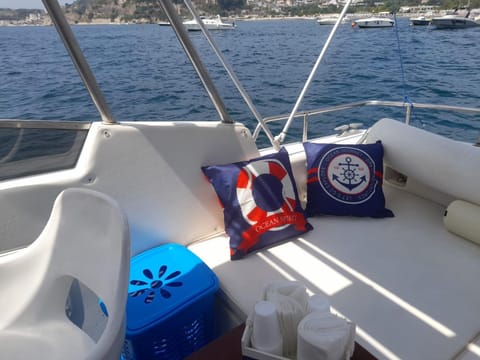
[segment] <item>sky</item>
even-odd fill
[[[34,9],[45,9],[41,0],[0,0],[0,8],[6,8],[17,9],[21,8]],[[63,0],[65,1],[60,1],[58,2],[62,5],[65,3],[73,3],[73,0],[67,1],[69,0]]]

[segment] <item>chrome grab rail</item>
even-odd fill
[[[250,97],[238,78],[230,65],[214,41],[208,30],[207,30],[193,4],[190,0],[184,0],[185,4],[200,27],[202,32],[222,65],[233,82],[237,89],[259,124],[263,129],[272,146],[277,150],[279,150],[279,146],[275,141],[274,137],[269,128],[263,123],[263,119]]]
[[[476,108],[457,106],[431,104],[427,103],[409,103],[398,101],[368,100],[327,107],[304,111],[298,112],[294,114],[294,118],[303,117],[303,131],[302,138],[305,142],[308,138],[308,121],[310,116],[346,110],[368,106],[404,107],[406,110],[405,123],[410,125],[411,113],[411,108],[423,109],[427,109],[447,111],[463,112],[467,113],[480,114],[480,108]],[[263,118],[264,123],[286,120],[288,120],[291,114],[284,114]],[[257,141],[261,128],[258,124],[253,133],[253,138]],[[480,143],[480,138],[476,143]]]
[[[90,68],[88,63],[63,13],[61,8],[56,0],[42,0],[43,3],[48,13],[74,64],[102,119],[105,124],[115,124],[116,122],[109,106],[99,86],[93,73]]]
[[[207,93],[218,113],[222,122],[225,123],[233,123],[234,121],[230,116],[225,106],[221,97],[200,57],[192,43],[182,22],[175,8],[170,0],[156,0],[161,6],[171,25],[180,43],[191,63],[198,75]]]
[[[291,112],[288,117],[283,129],[282,129],[280,133],[275,139],[277,146],[283,142],[299,108],[304,97],[309,88],[324,57],[335,35],[337,30],[349,7],[352,1],[353,0],[347,0],[343,8],[341,13],[338,17],[336,22],[327,39],[313,67]]]
[[[108,104],[88,64],[57,0],[42,0],[43,3],[79,74],[101,116],[103,122],[107,124],[115,124],[116,122]],[[220,117],[222,122],[227,123],[231,123],[235,122],[231,118],[221,98],[200,58],[192,44],[174,7],[170,0],[157,0],[167,16],[180,42],[198,75]]]

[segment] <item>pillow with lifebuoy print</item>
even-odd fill
[[[304,143],[307,161],[307,203],[306,212],[307,216],[326,214],[330,215],[359,216],[381,218],[394,216],[391,210],[385,208],[385,199],[382,187],[383,179],[383,146],[379,140],[378,142],[371,144],[346,145],[330,144]]]
[[[313,228],[307,221],[299,200],[297,190],[290,163],[288,152],[282,148],[279,152],[260,157],[247,161],[223,165],[202,167],[202,170],[213,186],[223,207],[224,215],[225,230],[230,238],[230,253],[232,260],[240,259],[249,253],[306,232]]]

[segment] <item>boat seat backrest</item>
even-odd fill
[[[131,231],[132,255],[165,242],[185,244],[223,231],[223,214],[214,190],[200,169],[201,165],[222,164],[244,160],[258,156],[259,152],[249,130],[241,124],[222,124],[218,122],[124,122],[112,125],[106,125],[99,122],[92,123],[75,169],[53,172],[37,176],[12,180],[0,194],[0,212],[4,226],[0,226],[0,251],[25,246],[40,233],[47,221],[49,212],[45,210],[51,207],[56,196],[64,189],[70,187],[83,187],[100,191],[116,199],[127,214]]]
[[[247,128],[239,124],[228,125],[215,122],[190,123],[186,122],[170,123],[161,122],[155,123],[131,123],[108,127],[111,134],[107,139],[102,139],[103,126],[91,128],[92,140],[97,142],[99,146],[91,155],[85,154],[85,168],[93,164],[87,173],[95,174],[94,187],[109,194],[120,202],[127,214],[132,231],[132,253],[135,254],[164,242],[173,242],[185,244],[223,231],[223,214],[214,190],[200,169],[202,165],[221,164],[244,160],[258,155],[258,150]],[[113,166],[108,166],[113,162],[117,163]]]
[[[469,144],[449,139],[391,119],[382,119],[371,127],[364,142],[370,143],[381,139],[384,147],[385,176],[388,182],[389,173],[406,176],[406,183],[398,182],[393,178],[393,184],[404,187],[408,191],[416,192],[420,195],[428,197],[428,189],[432,189],[438,193],[446,195],[446,197],[433,199],[440,203],[444,203],[443,199],[462,199],[473,203],[480,204],[480,194],[478,182],[476,175],[480,166],[480,149]]]

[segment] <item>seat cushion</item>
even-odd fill
[[[384,186],[387,205],[396,214],[394,218],[375,219],[369,218],[324,216],[310,219],[315,230],[276,246],[255,253],[239,261],[229,262],[228,237],[219,237],[200,243],[193,244],[189,247],[213,269],[219,278],[221,287],[228,297],[246,314],[250,313],[265,284],[273,280],[297,280],[303,282],[312,293],[323,293],[329,296],[333,309],[357,324],[357,341],[378,358],[431,359],[448,359],[460,352],[480,330],[480,288],[477,284],[480,277],[480,247],[448,232],[443,225],[443,206],[395,188]]]
[[[382,119],[373,125],[368,131],[365,141],[369,143],[381,140],[384,147],[384,163],[391,168],[409,178],[415,178],[416,182],[427,185],[433,189],[449,195],[454,199],[463,200],[480,205],[480,193],[478,185],[478,170],[480,166],[480,148],[469,143],[457,141],[390,119]]]

